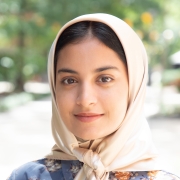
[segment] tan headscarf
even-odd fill
[[[75,178],[77,180],[93,180],[97,179],[102,180],[107,180],[110,171],[139,171],[158,170],[159,168],[157,162],[157,153],[152,141],[150,131],[147,122],[144,118],[142,112],[145,95],[148,72],[148,62],[146,52],[141,41],[134,31],[124,22],[118,18],[111,15],[99,13],[101,14],[89,14],[78,17],[70,21],[61,28],[50,50],[48,62],[48,73],[52,96],[52,132],[56,145],[52,148],[52,152],[48,155],[46,157],[54,159],[65,160],[78,160],[84,163],[84,165]],[[106,137],[92,141],[80,142],[76,138],[66,127],[61,118],[61,115],[59,114],[55,97],[54,63],[54,54],[57,41],[62,32],[69,26],[79,21],[96,21],[101,22],[109,26],[117,35],[124,49],[127,61],[129,84],[129,105],[124,120],[120,119],[121,123],[117,131]]]

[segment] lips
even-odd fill
[[[78,120],[82,122],[86,122],[89,123],[94,121],[97,120],[103,116],[103,114],[91,113],[79,113],[74,115]]]

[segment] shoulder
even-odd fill
[[[148,177],[153,178],[157,180],[163,180],[161,179],[168,180],[180,180],[180,178],[177,176],[169,172],[165,171],[161,170],[163,171],[150,171],[147,173]]]
[[[179,177],[168,172],[164,171],[160,170],[162,171],[145,171],[129,172],[115,172],[110,173],[110,179],[114,179],[112,178],[119,180],[123,179],[130,180],[143,180],[141,179],[146,180],[180,180],[180,178]]]
[[[31,162],[29,162],[21,166],[17,169],[14,170],[11,175],[8,179],[9,180],[32,180],[41,179],[52,180],[48,171],[45,165],[44,164],[44,159],[40,160]]]
[[[50,180],[73,179],[81,168],[82,167],[82,163],[77,160],[72,160],[66,161],[62,160],[46,159],[43,159],[32,162],[29,162],[23,165],[17,169],[13,171],[11,175],[8,179],[9,180]]]

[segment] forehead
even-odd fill
[[[95,38],[89,38],[84,40],[77,43],[69,44],[67,45],[59,52],[57,64],[57,71],[59,67],[60,68],[67,68],[76,69],[74,70],[89,72],[87,71],[93,70],[99,68],[103,66],[114,66],[120,68],[125,68],[125,66],[121,59],[119,57],[116,52],[115,52],[111,49]]]

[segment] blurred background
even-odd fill
[[[174,0],[169,1],[149,0],[78,0],[73,1],[67,0],[0,0],[0,166],[2,179],[5,179],[12,170],[23,163],[43,157],[44,154],[48,153],[50,148],[53,144],[50,127],[51,110],[50,95],[46,71],[47,67],[47,56],[51,45],[57,33],[63,24],[79,15],[100,12],[112,14],[126,21],[136,32],[142,40],[146,48],[149,59],[149,80],[147,88],[147,95],[144,110],[152,131],[153,138],[158,149],[165,169],[174,173],[180,176],[180,25],[180,0]]]

